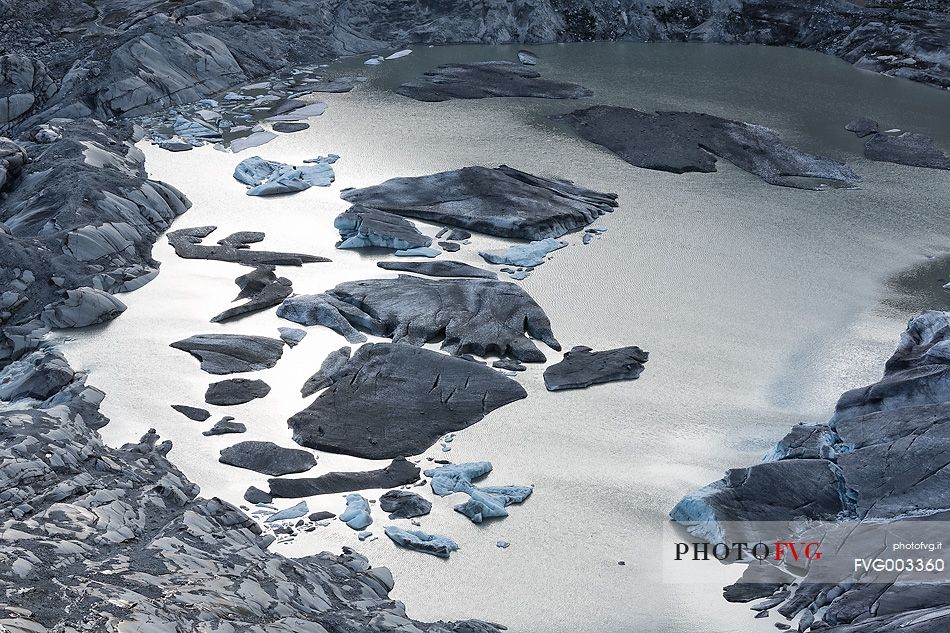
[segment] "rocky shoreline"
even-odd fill
[[[724,478],[686,496],[671,511],[671,519],[685,525],[691,534],[707,542],[733,542],[737,536],[730,531],[744,526],[790,521],[801,527],[791,531],[789,540],[823,540],[827,557],[867,556],[883,547],[877,540],[861,543],[870,530],[884,531],[884,525],[897,532],[908,524],[931,522],[936,528],[935,537],[944,538],[950,498],[946,484],[950,442],[950,312],[927,311],[911,319],[879,382],[844,393],[838,401],[833,417],[825,424],[800,424],[784,437],[761,464],[728,471]],[[751,608],[762,613],[772,608],[789,621],[797,619],[798,631],[819,630],[841,633],[866,633],[898,630],[913,633],[940,633],[950,627],[950,586],[940,577],[927,581],[899,571],[854,573],[813,564],[792,575],[785,566],[752,563],[737,584],[725,588],[725,599],[738,602],[763,601]],[[809,522],[823,521],[841,525],[819,534]]]

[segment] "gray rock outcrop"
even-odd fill
[[[577,99],[592,96],[592,92],[582,86],[572,83],[541,79],[540,73],[520,63],[504,61],[489,61],[466,64],[445,64],[425,73],[416,80],[403,84],[397,89],[396,93],[421,101],[436,102],[454,99],[477,99],[489,97],[533,97],[555,99]]]
[[[296,442],[306,447],[372,459],[383,459],[419,454],[431,446],[446,433],[463,429],[479,421],[491,411],[527,396],[525,390],[516,382],[485,366],[407,344],[363,344],[336,374],[332,383],[312,404],[288,420]]]
[[[698,172],[708,173],[716,171],[716,156],[721,157],[770,184],[807,189],[822,189],[828,186],[854,186],[862,179],[847,165],[831,159],[806,153],[782,142],[774,131],[765,127],[694,112],[666,112],[648,113],[628,108],[608,106],[594,106],[554,118],[564,121],[582,138],[605,147],[632,165],[675,173]]]
[[[206,334],[194,336],[169,344],[174,348],[186,351],[199,360],[204,371],[213,374],[225,374],[263,370],[273,367],[282,356],[284,344],[281,340],[267,337],[229,334]]]
[[[618,206],[616,194],[599,192],[576,185],[569,181],[543,178],[503,165],[494,169],[476,166],[419,177],[393,178],[378,185],[341,192],[341,197],[351,203],[386,211],[390,213],[458,227],[495,236],[533,240],[555,237],[588,225],[602,215]]]
[[[335,330],[352,342],[366,339],[363,333],[390,338],[394,341],[419,346],[441,338],[443,349],[454,355],[470,354],[507,356],[527,362],[545,362],[545,356],[529,337],[542,341],[552,349],[559,350],[560,345],[552,332],[549,319],[541,308],[524,290],[514,283],[480,278],[435,279],[401,275],[394,279],[372,279],[343,283],[322,295],[298,295],[285,300],[278,310],[278,316],[306,325],[320,324]]]

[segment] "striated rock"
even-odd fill
[[[873,134],[865,143],[864,154],[869,160],[888,162],[917,167],[950,170],[950,155],[938,147],[931,138],[922,134],[910,132],[903,132],[896,134],[879,133]]]
[[[413,483],[419,480],[420,469],[402,457],[397,457],[386,467],[378,470],[358,472],[333,472],[314,478],[269,479],[270,494],[275,497],[295,498],[379,488],[392,488]]]
[[[352,349],[348,346],[344,346],[339,349],[334,351],[327,355],[322,364],[320,369],[309,378],[301,389],[301,393],[302,397],[307,397],[326,387],[330,386],[341,374],[346,367],[349,361]]]
[[[221,450],[219,462],[265,474],[277,476],[287,474],[304,472],[316,465],[316,458],[308,451],[284,448],[271,442],[253,441],[244,441]]]
[[[592,96],[592,91],[576,84],[541,79],[541,74],[520,64],[506,61],[489,61],[466,64],[445,64],[423,74],[415,81],[402,84],[395,92],[420,101],[436,102],[454,99],[476,99],[488,97],[535,97],[555,99],[577,99]]]
[[[419,262],[381,261],[376,263],[378,267],[387,270],[415,273],[432,277],[464,277],[490,279],[497,279],[497,273],[460,262],[451,260],[442,260],[431,262]]]
[[[540,340],[555,350],[561,349],[544,312],[522,288],[512,283],[486,279],[433,279],[402,275],[394,279],[371,279],[344,283],[321,295],[298,295],[285,300],[278,310],[277,315],[305,325],[323,325],[336,331],[353,343],[366,339],[361,333],[392,338],[396,342],[420,345],[442,338],[442,348],[455,356],[466,354],[507,356],[527,362],[544,362],[545,356],[527,336]]]
[[[390,490],[382,495],[379,499],[380,509],[390,513],[388,518],[393,519],[401,518],[406,519],[427,515],[431,510],[432,506],[431,502],[414,492],[403,490]]]
[[[213,374],[224,374],[263,370],[273,367],[281,357],[283,350],[283,341],[267,337],[229,334],[205,334],[193,336],[169,345],[174,348],[186,351],[199,360],[204,371]]]
[[[453,551],[457,551],[459,547],[457,543],[448,537],[439,535],[432,535],[419,530],[404,530],[395,526],[386,526],[383,531],[392,541],[401,547],[447,559]]]
[[[512,246],[502,251],[483,251],[478,254],[489,263],[499,265],[507,265],[527,267],[536,267],[546,262],[546,256],[552,252],[568,245],[566,241],[549,238],[543,240],[535,241],[525,244]]]
[[[65,298],[47,305],[41,315],[42,320],[52,328],[79,328],[110,321],[126,310],[125,304],[114,296],[106,292],[92,288],[79,288],[72,290],[67,290]]]
[[[374,186],[341,192],[341,197],[351,203],[382,210],[395,214],[463,228],[495,236],[533,240],[559,236],[587,225],[617,206],[617,194],[598,192],[578,186],[569,181],[542,178],[503,165],[494,169],[476,166],[419,177],[394,178]]]
[[[365,498],[361,495],[354,493],[346,496],[346,509],[338,518],[349,527],[355,530],[362,530],[372,524],[371,511],[369,504]]]
[[[238,263],[250,266],[274,265],[299,266],[304,263],[327,262],[332,260],[312,255],[249,250],[244,243],[235,246],[229,240],[216,246],[201,245],[202,240],[217,229],[213,225],[173,231],[167,234],[168,240],[179,257],[190,259],[203,259]]]
[[[597,352],[586,346],[575,346],[565,354],[563,360],[546,368],[544,372],[545,387],[550,391],[584,388],[594,385],[623,380],[635,380],[641,375],[650,354],[635,346],[630,346]]]
[[[205,395],[205,401],[209,404],[217,406],[228,406],[242,404],[264,397],[272,390],[269,385],[263,381],[258,379],[253,380],[240,378],[234,378],[212,383],[207,389]]]
[[[170,405],[173,409],[184,415],[188,418],[194,421],[205,421],[210,418],[211,413],[204,409],[185,405]]]
[[[409,345],[385,344],[366,344],[357,350],[347,364],[337,372],[332,383],[309,407],[289,419],[295,441],[310,448],[372,459],[382,459],[421,453],[446,433],[463,429],[477,422],[493,410],[527,396],[525,390],[516,382],[485,366]]]
[[[249,299],[245,303],[226,310],[212,318],[211,322],[217,323],[231,320],[278,305],[293,293],[291,280],[284,277],[276,277],[270,268],[262,268],[258,267],[254,272],[237,278],[236,282],[241,290],[236,300],[243,298]]]
[[[706,173],[715,172],[716,156],[721,157],[770,184],[806,189],[823,189],[829,186],[854,186],[862,179],[846,164],[827,158],[806,153],[784,143],[773,130],[765,127],[693,112],[666,112],[648,113],[628,108],[608,106],[594,106],[554,118],[565,122],[582,138],[605,147],[632,165],[675,173],[699,172]]]
[[[336,247],[343,249],[373,247],[388,248],[398,250],[414,249],[420,247],[427,247],[432,243],[432,239],[422,234],[413,223],[397,215],[376,209],[357,205],[338,215],[334,222],[335,228],[340,231],[341,240]]]

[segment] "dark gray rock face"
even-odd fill
[[[442,348],[454,355],[470,354],[507,356],[527,362],[544,362],[545,356],[528,336],[542,341],[555,350],[561,349],[544,312],[522,288],[514,283],[485,279],[436,279],[401,275],[395,279],[377,279],[346,282],[321,295],[297,295],[286,300],[278,310],[278,316],[306,325],[322,324],[336,331],[351,341],[366,340],[361,332],[419,346],[442,338]]]
[[[950,170],[950,155],[938,147],[930,137],[915,132],[902,132],[895,134],[878,133],[873,135],[865,142],[864,153],[867,158],[871,160],[895,163],[905,165],[935,169]]]
[[[223,322],[231,320],[278,305],[292,294],[292,284],[290,280],[284,277],[278,277],[274,274],[272,266],[264,266],[239,277],[235,280],[240,289],[238,296],[235,301],[245,298],[249,299],[244,303],[224,311],[212,318],[210,322]]]
[[[407,519],[427,515],[431,511],[432,503],[417,493],[405,490],[390,490],[382,495],[379,500],[380,508],[385,512],[389,512],[389,519],[395,519],[400,518]]]
[[[880,529],[935,524],[938,533],[950,516],[946,509],[950,503],[950,355],[946,351],[950,342],[950,312],[926,311],[910,321],[893,356],[887,361],[883,378],[876,384],[847,392],[839,399],[833,418],[826,424],[796,426],[760,465],[729,471],[725,478],[685,497],[670,514],[675,520],[688,524],[693,534],[709,541],[729,540],[737,524],[724,522],[785,520],[789,515],[827,517],[843,509],[838,532],[826,528],[821,534],[823,545],[844,559],[869,555],[881,542]],[[946,628],[946,608],[950,595],[941,579],[906,584],[884,575],[875,582],[852,582],[852,570],[831,569],[839,576],[827,576],[828,568],[812,561],[793,595],[779,591],[776,595],[776,610],[790,619],[804,612],[802,630],[809,627],[841,633],[909,630],[936,633]],[[733,590],[725,592],[728,600],[759,596],[751,587],[763,579],[747,578],[748,572]],[[791,539],[815,540],[816,534],[800,526]],[[774,591],[788,585],[791,579],[784,577],[768,587]],[[862,531],[875,539],[862,541]]]
[[[665,112],[649,113],[627,108],[608,106],[594,106],[554,118],[564,121],[582,138],[605,147],[632,165],[675,173],[698,172],[708,173],[716,171],[716,156],[721,157],[770,184],[807,189],[822,189],[829,183],[840,186],[854,186],[861,179],[849,166],[828,158],[812,155],[785,144],[774,131],[765,127],[693,112]]]
[[[381,261],[376,264],[380,268],[394,271],[409,272],[434,277],[464,277],[490,279],[497,279],[497,273],[457,261],[449,260],[439,260],[422,262],[406,261]]]
[[[278,478],[269,480],[270,494],[275,497],[296,498],[326,494],[350,492],[368,489],[389,488],[411,484],[419,480],[420,469],[405,459],[400,457],[395,459],[387,466],[378,470],[359,472],[333,472],[314,478]]]
[[[542,79],[539,73],[518,63],[503,61],[490,61],[468,64],[445,64],[425,73],[416,80],[403,84],[397,89],[397,93],[420,101],[437,102],[452,99],[477,99],[489,97],[533,97],[557,99],[577,99],[592,96],[593,92],[577,84]]]
[[[281,340],[267,337],[225,334],[196,335],[169,345],[174,348],[186,351],[199,360],[204,371],[213,374],[225,374],[263,370],[273,367],[282,356],[284,344]]]
[[[251,242],[259,241],[255,233],[243,232],[235,234],[222,240],[215,246],[203,245],[201,241],[217,229],[213,225],[172,231],[167,234],[168,240],[179,257],[190,259],[203,259],[238,263],[255,267],[271,265],[300,266],[305,263],[328,262],[332,260],[317,256],[302,254],[249,250],[246,246],[249,242],[245,236],[253,235]]]
[[[336,246],[341,249],[354,248],[377,247],[404,250],[431,246],[432,239],[422,234],[413,223],[398,215],[367,207],[356,205],[336,217],[334,224],[335,228],[340,231],[341,241]]]
[[[631,346],[596,352],[585,346],[576,346],[565,354],[563,360],[546,368],[543,375],[546,388],[550,391],[584,388],[597,384],[623,380],[633,380],[638,378],[644,369],[644,364],[648,359],[648,353],[635,346]]]
[[[239,378],[234,378],[212,383],[206,391],[205,400],[208,404],[219,406],[228,406],[242,404],[264,397],[272,390],[269,385],[263,381]]]
[[[301,389],[301,393],[302,397],[307,397],[332,384],[339,376],[348,363],[351,355],[351,348],[348,346],[344,346],[327,355],[322,364],[320,369],[309,378]]]
[[[273,501],[273,497],[267,493],[259,489],[254,486],[250,486],[245,492],[244,499],[250,503],[257,504],[268,504]]]
[[[862,138],[877,133],[879,129],[879,124],[875,121],[864,117],[860,117],[849,122],[845,127],[845,129],[853,133],[860,138]]]
[[[284,133],[293,133],[309,129],[310,125],[308,123],[298,122],[276,122],[272,125],[272,129],[277,132]]]
[[[288,633],[322,629],[383,633],[393,621],[429,633],[497,633],[498,629],[478,622],[430,625],[408,619],[402,605],[387,598],[393,579],[385,570],[372,569],[365,558],[348,550],[343,556],[325,553],[286,559],[269,548],[274,536],[264,535],[257,521],[223,500],[198,498],[198,488],[166,459],[171,444],[148,432],[140,442],[114,448],[104,443],[95,429],[106,423],[97,409],[105,394],[85,384],[79,372],[74,379],[46,400],[18,407],[6,401],[0,413],[0,488],[0,522],[17,527],[19,537],[0,539],[0,552],[9,561],[23,561],[0,567],[0,583],[9,593],[4,599],[4,626],[12,631],[72,630],[88,632],[170,626],[182,631],[200,631],[209,618],[226,629]],[[23,359],[7,367],[18,374],[32,371],[33,363]],[[117,609],[115,596],[135,594],[136,598]],[[64,609],[64,604],[82,604],[82,609]],[[267,499],[250,496],[258,503]]]
[[[330,386],[307,408],[294,416],[288,422],[298,443],[311,448],[372,459],[381,459],[418,454],[430,447],[444,434],[471,426],[495,409],[527,396],[525,390],[516,382],[487,367],[425,349],[402,344],[367,344],[358,349]]]
[[[0,370],[0,402],[11,402],[26,398],[43,401],[53,396],[74,380],[74,373],[63,355],[56,349],[40,349],[24,357],[21,364]]]
[[[316,458],[308,451],[284,448],[271,442],[251,441],[244,441],[221,450],[219,462],[261,473],[277,476],[288,474],[305,472],[316,465]]]
[[[211,413],[204,409],[185,405],[170,405],[173,409],[184,415],[188,418],[194,421],[205,421],[210,418]]]
[[[555,237],[588,225],[600,216],[618,206],[616,194],[599,192],[578,186],[568,181],[542,178],[503,165],[494,169],[476,166],[419,177],[394,178],[374,186],[341,192],[341,197],[349,202],[435,223],[445,224],[495,236],[533,240]]]

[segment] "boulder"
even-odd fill
[[[855,186],[861,179],[848,165],[831,159],[806,153],[781,141],[777,133],[766,127],[694,112],[666,112],[648,113],[629,108],[609,106],[593,106],[553,118],[566,122],[582,138],[605,147],[632,165],[680,174],[688,172],[715,173],[717,156],[725,159],[770,184],[797,188],[818,190],[833,186]]]
[[[372,459],[382,459],[421,453],[448,432],[457,431],[476,423],[493,410],[527,396],[525,390],[516,382],[487,367],[426,349],[407,345],[382,343],[362,345],[338,373],[330,386],[318,396],[310,406],[289,419],[295,441],[310,448]]]
[[[427,515],[431,511],[432,505],[428,500],[414,492],[403,490],[389,490],[379,498],[380,509],[385,512],[389,512],[389,519],[395,519],[399,518],[406,519]]]
[[[285,300],[278,310],[278,315],[304,325],[323,325],[336,331],[352,342],[360,341],[363,333],[391,338],[396,342],[420,346],[442,338],[442,349],[456,355],[470,354],[508,356],[526,362],[545,362],[545,356],[528,336],[542,341],[556,351],[561,348],[550,327],[550,322],[540,306],[521,288],[514,283],[478,278],[438,279],[401,275],[394,279],[372,279],[343,283],[320,295],[298,295]]]
[[[266,337],[229,334],[203,334],[172,343],[170,347],[186,351],[199,360],[204,371],[213,374],[227,374],[262,370],[273,367],[281,357],[284,348],[282,340]]]
[[[543,178],[503,165],[494,169],[478,166],[417,177],[393,178],[378,185],[341,192],[341,197],[353,204],[383,210],[393,214],[417,218],[434,223],[445,224],[500,237],[536,240],[560,236],[589,224],[617,206],[617,195],[590,190],[565,180]]]
[[[204,409],[185,405],[171,405],[172,408],[193,421],[205,421],[210,418],[211,413]]]
[[[431,262],[419,261],[381,261],[376,263],[378,267],[387,270],[413,273],[433,277],[464,277],[490,279],[497,279],[497,273],[453,260],[441,260]]]
[[[650,355],[635,345],[597,352],[586,346],[576,346],[565,354],[563,360],[546,368],[543,375],[546,388],[550,391],[585,388],[592,385],[624,380],[635,380],[640,376]]]
[[[540,73],[525,67],[523,64],[505,61],[488,61],[467,64],[459,63],[445,64],[423,74],[415,81],[404,83],[397,89],[397,93],[420,101],[435,102],[457,99],[477,99],[489,97],[534,97],[556,99],[577,99],[592,96],[593,91],[573,83],[541,79]]]
[[[329,262],[329,259],[312,255],[252,250],[246,248],[246,243],[235,245],[229,240],[216,246],[203,245],[202,241],[217,228],[213,226],[204,226],[168,232],[167,238],[178,256],[187,259],[203,259],[238,263],[250,266],[275,265],[300,266],[304,263]],[[246,235],[243,233],[235,235]]]
[[[284,497],[295,498],[326,494],[358,491],[359,490],[392,488],[413,483],[419,480],[420,469],[404,458],[400,457],[395,459],[385,468],[371,471],[351,472],[331,472],[315,478],[295,478],[285,479],[281,478],[269,480],[270,494],[275,497]]]
[[[217,406],[229,406],[247,403],[253,400],[265,397],[271,390],[270,386],[262,380],[256,379],[233,378],[213,383],[207,388],[205,395],[205,401],[209,404]]]
[[[221,450],[219,460],[222,463],[262,473],[276,476],[288,474],[305,472],[316,465],[316,459],[312,453],[304,450],[283,448],[271,442],[255,441],[244,441]]]

